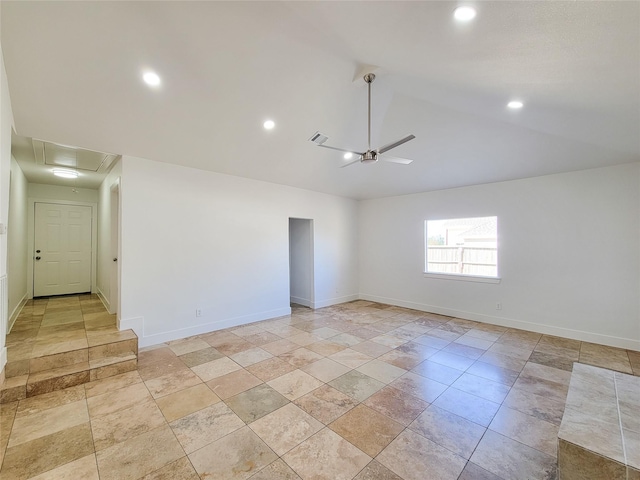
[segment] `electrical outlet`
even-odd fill
[[[502,310],[502,306],[501,302],[497,302],[496,305],[496,310]]]
[[[196,309],[196,317],[201,317],[202,315],[202,310],[200,309]]]

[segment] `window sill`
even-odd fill
[[[424,272],[423,275],[426,278],[430,278],[444,280],[463,281],[470,282],[483,283],[498,284],[502,281],[500,277],[473,276],[475,275],[460,275],[441,273],[430,273]]]

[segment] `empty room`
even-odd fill
[[[0,479],[173,480],[640,480],[640,1],[104,1],[1,1],[0,15]]]

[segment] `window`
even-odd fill
[[[442,275],[498,278],[497,257],[497,217],[481,217],[425,221],[425,273]]]

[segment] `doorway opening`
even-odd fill
[[[313,227],[313,219],[289,218],[289,262],[290,284],[290,303],[314,308],[314,250]]]

